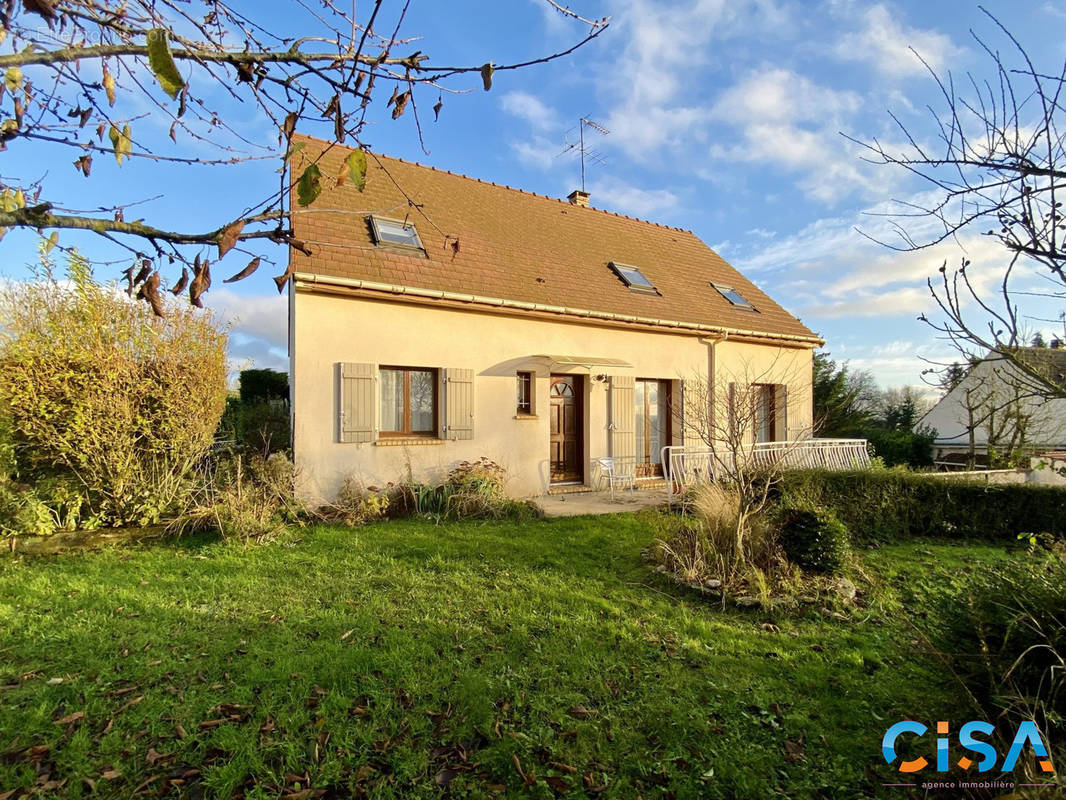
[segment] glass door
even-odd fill
[[[670,443],[670,385],[668,381],[648,379],[637,379],[635,383],[634,402],[636,442],[636,477],[662,476],[661,453],[662,448]]]

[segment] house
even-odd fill
[[[1033,380],[1025,372],[998,354],[992,353],[972,366],[962,379],[922,418],[921,423],[938,432],[933,445],[934,460],[944,466],[996,466],[1020,451],[1025,454],[1066,449],[1066,399],[1045,399]],[[1040,373],[1061,385],[1066,379],[1066,349],[1056,340],[1051,347],[1019,348],[1018,356]]]
[[[687,430],[699,384],[733,390],[741,376],[755,387],[751,441],[797,439],[811,435],[811,353],[822,341],[690,232],[595,209],[583,191],[561,200],[371,153],[362,193],[349,181],[334,187],[350,150],[316,139],[298,136],[291,169],[297,178],[314,159],[320,168],[323,193],[307,208],[294,207],[292,225],[300,246],[291,250],[290,343],[294,452],[303,497],[329,500],[348,477],[372,486],[400,480],[439,481],[457,463],[486,456],[507,468],[509,493],[520,498],[544,494],[554,487],[596,486],[600,458],[609,456],[631,465],[640,479],[662,475],[662,448],[693,441]]]

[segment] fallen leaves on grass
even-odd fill
[[[145,695],[140,695],[128,701],[115,712],[115,715],[120,714],[143,701],[145,699]]]
[[[556,793],[563,794],[569,791],[571,787],[569,783],[565,778],[557,776],[547,776],[544,780],[547,785]]]
[[[805,760],[805,748],[802,740],[798,742],[794,742],[786,739],[784,743],[785,755],[785,760],[790,763],[794,764],[799,763]]]
[[[598,712],[592,709],[589,709],[582,705],[577,705],[572,707],[568,711],[569,715],[574,718],[584,720],[589,719],[597,715]]]
[[[55,721],[55,724],[60,725],[67,725],[74,724],[81,720],[85,717],[85,711],[79,711],[67,715]]]

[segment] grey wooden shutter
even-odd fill
[[[775,441],[788,441],[790,438],[788,430],[788,415],[787,411],[788,403],[788,385],[780,384],[774,387],[774,418],[775,424],[773,434]]]
[[[473,439],[474,433],[474,373],[473,369],[449,368],[444,371],[445,438],[457,440],[466,440]]]
[[[610,456],[617,458],[633,458],[636,454],[635,415],[634,400],[634,378],[629,376],[611,376],[610,381],[610,421],[609,434]]]
[[[338,363],[339,400],[338,405],[339,410],[338,437],[340,442],[345,443],[373,441],[375,433],[376,404],[375,399],[374,383],[376,376],[376,365],[367,363]]]
[[[689,446],[706,446],[711,438],[710,399],[708,395],[710,384],[698,378],[682,380],[682,395],[679,419],[682,436],[682,444]]]
[[[736,442],[740,442],[743,432],[740,428],[743,422],[738,416],[738,412],[743,410],[737,408],[738,400],[737,386],[735,382],[730,382],[728,386],[727,413],[728,414],[727,429],[728,440],[731,445]]]

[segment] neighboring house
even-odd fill
[[[991,354],[971,368],[965,376],[922,418],[921,423],[937,431],[934,443],[934,460],[943,464],[988,466],[995,467],[1019,450],[1023,455],[1046,450],[1060,450],[1066,447],[1066,399],[1044,399],[1030,377],[1000,355]],[[1066,374],[1066,348],[1056,341],[1051,348],[1020,348],[1019,357],[1061,385]]]
[[[661,475],[661,448],[686,442],[685,407],[686,387],[709,381],[712,387],[745,379],[757,386],[752,440],[788,440],[811,435],[811,351],[823,342],[690,232],[588,207],[588,195],[576,191],[567,202],[391,158],[371,154],[363,193],[349,183],[331,188],[350,150],[312,138],[297,137],[294,176],[321,153],[322,195],[307,209],[293,208],[294,235],[310,253],[291,250],[290,341],[295,457],[303,497],[331,500],[347,477],[379,487],[392,480],[439,481],[458,463],[486,456],[507,468],[511,495],[534,497],[559,484],[596,485],[598,458],[612,456],[633,465],[639,478]]]

